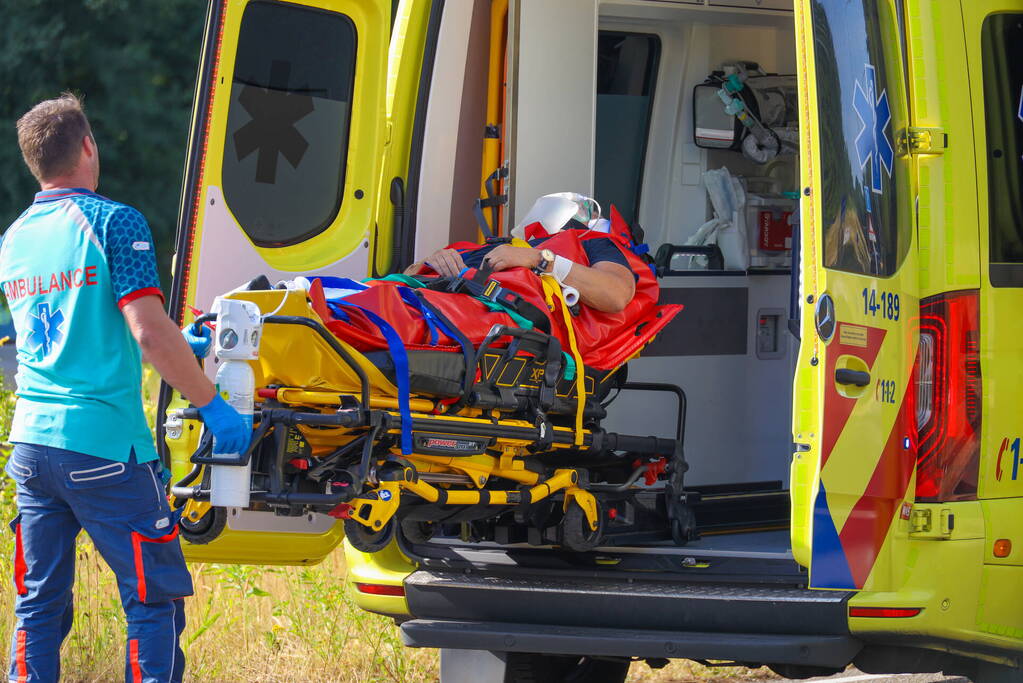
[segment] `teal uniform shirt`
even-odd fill
[[[153,439],[144,415],[141,394],[141,353],[119,308],[143,295],[161,296],[153,243],[147,222],[139,211],[83,189],[58,189],[38,193],[33,204],[7,229],[0,247],[0,284],[9,305],[15,329],[18,361],[17,403],[9,441],[55,447],[126,463],[133,452],[138,463],[157,458]]]

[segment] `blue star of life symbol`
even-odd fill
[[[856,149],[861,169],[871,162],[871,190],[878,195],[882,192],[882,166],[890,178],[894,159],[894,150],[886,131],[891,119],[891,111],[886,90],[876,97],[875,67],[867,63],[864,67],[864,83],[856,82],[853,104],[855,112],[861,123],[861,128],[855,140]]]
[[[30,342],[36,345],[42,352],[44,356],[48,355],[55,345],[60,343],[63,338],[64,334],[61,328],[64,322],[64,316],[60,308],[51,313],[50,304],[46,303],[39,303],[36,309],[36,313],[31,314],[29,337]]]

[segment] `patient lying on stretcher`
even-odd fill
[[[438,350],[458,352],[481,345],[495,325],[536,330],[558,337],[565,352],[577,357],[586,367],[611,371],[633,356],[678,313],[678,307],[657,305],[659,290],[654,274],[637,250],[629,227],[612,206],[609,233],[591,230],[574,220],[552,234],[539,222],[526,226],[522,234],[527,238],[488,244],[457,243],[439,251],[400,274],[370,281],[365,289],[333,297],[330,277],[321,279],[327,295],[311,292],[313,306],[333,332],[363,352],[389,349],[384,326],[409,350]],[[574,306],[565,293],[577,289],[580,305]]]
[[[447,248],[439,250],[423,261],[412,265],[405,272],[410,275],[417,274],[426,266],[444,277],[457,277],[466,267],[477,268],[488,266],[494,273],[520,267],[539,273],[554,275],[560,282],[573,288],[578,292],[581,303],[602,312],[615,313],[624,310],[635,294],[635,284],[638,277],[631,269],[621,249],[611,237],[598,237],[581,242],[589,264],[577,263],[545,246],[550,237],[539,237],[520,245],[507,243],[494,245],[488,244],[465,250]],[[587,230],[586,226],[573,220],[563,230]]]

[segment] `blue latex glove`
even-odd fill
[[[212,331],[207,326],[191,324],[185,327],[182,332],[184,338],[191,348],[193,353],[199,358],[205,358],[209,353],[212,342]]]
[[[251,416],[242,416],[218,394],[208,405],[198,408],[206,426],[214,435],[213,454],[229,454],[240,453],[248,448],[253,434]]]

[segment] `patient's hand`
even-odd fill
[[[503,244],[496,247],[486,256],[485,260],[495,272],[518,267],[535,268],[539,265],[541,258],[541,251],[530,247],[519,247],[508,244]]]
[[[412,264],[404,273],[413,275],[418,273],[420,267],[424,264],[430,267],[443,277],[457,277],[465,267],[463,260],[459,252],[453,249],[441,249],[425,259],[423,262]]]

